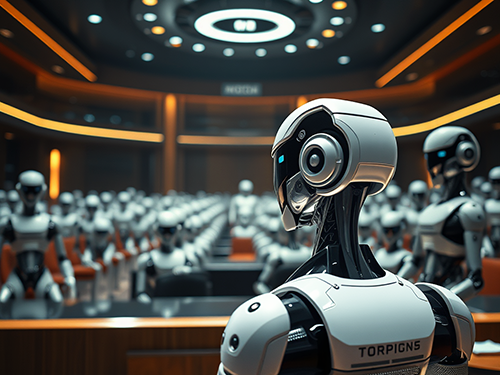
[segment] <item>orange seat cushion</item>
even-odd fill
[[[484,282],[484,287],[479,294],[482,295],[500,295],[500,258],[482,258],[482,275]]]
[[[77,280],[85,281],[92,280],[95,278],[96,272],[92,267],[88,267],[81,265],[73,265],[75,278]]]
[[[233,239],[232,237],[232,254],[250,254],[254,253],[252,238],[238,238],[234,237]]]

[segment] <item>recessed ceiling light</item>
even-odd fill
[[[6,38],[12,38],[14,37],[14,33],[11,31],[7,29],[0,29],[0,35],[4,36]]]
[[[83,117],[86,122],[91,123],[95,121],[95,116],[92,114],[85,114],[87,115],[83,115],[85,116]]]
[[[306,44],[308,48],[313,49],[317,47],[318,47],[319,43],[320,42],[316,39],[312,38],[306,41]]]
[[[407,74],[405,78],[406,78],[407,81],[415,81],[418,77],[419,76],[418,73],[414,72]]]
[[[296,26],[293,20],[287,16],[273,11],[258,9],[225,9],[208,13],[201,16],[194,22],[195,29],[201,34],[209,38],[226,42],[239,43],[263,43],[278,40],[286,37],[293,33]],[[214,26],[216,23],[227,20],[235,20],[242,20],[241,26],[245,22],[245,32],[235,30],[234,32],[222,30]],[[251,27],[258,20],[265,21],[277,25],[269,30],[258,32],[249,32]]]
[[[350,61],[350,57],[348,56],[342,56],[338,58],[338,63],[342,65],[345,65],[349,63]]]
[[[263,48],[260,48],[255,51],[256,56],[261,57],[262,57],[266,56],[267,52],[267,50]]]
[[[342,10],[346,8],[347,7],[347,3],[344,1],[336,1],[332,3],[332,8],[336,10]]]
[[[53,65],[52,68],[53,71],[58,74],[64,74],[65,71],[64,68],[58,65]]]
[[[320,3],[324,0],[309,0],[310,2],[314,4]]]
[[[141,55],[141,59],[144,61],[148,62],[153,60],[154,59],[154,55],[151,53],[144,53]]]
[[[165,28],[161,26],[154,26],[151,30],[152,33],[156,35],[161,35],[165,33]]]
[[[183,39],[181,37],[177,36],[172,36],[169,40],[170,45],[174,47],[180,47],[182,45]]]
[[[285,52],[290,53],[295,53],[297,51],[297,47],[296,46],[292,44],[289,44],[284,47]]]
[[[223,54],[227,57],[230,57],[234,55],[234,49],[230,48],[227,48],[223,50]]]
[[[380,23],[379,24],[375,24],[371,26],[371,31],[375,33],[379,33],[385,30],[385,25]]]
[[[147,6],[153,6],[157,4],[158,2],[158,0],[142,0],[142,3]]]
[[[89,15],[87,19],[89,20],[87,21],[93,24],[98,24],[102,22],[102,17],[96,14],[91,14],[93,15]]]
[[[193,45],[192,48],[194,52],[203,52],[205,49],[205,45],[204,45],[200,43],[197,43]]]
[[[233,26],[234,30],[238,32],[255,32],[257,28],[257,24],[255,20],[240,20],[240,19],[234,21]]]
[[[153,13],[145,13],[143,16],[144,21],[153,22],[157,20],[157,15]]]
[[[483,27],[482,27],[476,31],[476,34],[482,36],[480,35],[484,35],[490,32],[491,32],[492,28],[491,26],[485,26]]]
[[[326,38],[333,38],[331,37],[335,36],[335,31],[330,29],[326,29],[322,31],[322,36]]]
[[[335,16],[337,17],[333,17],[330,19],[330,23],[334,26],[339,26],[343,24],[344,23],[344,19],[343,17]]]

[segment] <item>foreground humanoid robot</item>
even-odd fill
[[[479,162],[480,154],[480,147],[474,135],[467,129],[455,126],[446,126],[435,130],[428,135],[424,142],[423,151],[427,160],[427,166],[434,185],[442,185],[443,189],[441,200],[428,206],[419,214],[417,235],[413,248],[413,255],[397,274],[406,279],[414,277],[422,265],[423,269],[419,281],[436,283],[445,286],[464,300],[468,300],[477,294],[483,288],[481,253],[482,240],[486,224],[486,217],[481,204],[477,202],[468,194],[465,182],[465,173],[474,169]],[[461,263],[466,262],[468,275],[464,278]]]
[[[432,284],[412,284],[382,269],[377,263],[368,246],[358,244],[357,227],[358,215],[366,195],[381,192],[393,176],[397,154],[395,138],[387,120],[374,108],[357,103],[332,99],[319,99],[306,104],[289,115],[278,131],[273,148],[275,190],[283,213],[283,222],[287,230],[317,222],[318,230],[313,249],[313,257],[297,270],[286,283],[269,293],[258,296],[242,304],[233,314],[223,334],[219,375],[274,374],[363,374],[374,373],[397,374],[424,374],[432,357],[433,367],[456,373],[465,372],[475,336],[474,324],[470,313],[464,303],[449,290]]]
[[[60,270],[64,278],[68,291],[68,298],[76,299],[76,283],[73,268],[70,261],[66,257],[66,253],[59,227],[52,219],[50,215],[36,211],[36,206],[43,197],[47,188],[43,175],[36,171],[31,170],[21,173],[16,187],[23,204],[22,214],[13,214],[3,220],[0,226],[0,255],[4,243],[8,242],[17,259],[17,266],[11,273],[0,291],[0,304],[4,304],[11,299],[22,300],[28,294],[33,294],[35,299],[45,299],[58,304],[62,304],[63,296],[59,287],[54,281],[49,270],[44,265],[44,256],[50,241],[54,240]]]

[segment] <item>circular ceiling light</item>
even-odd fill
[[[158,0],[142,0],[142,3],[147,6],[153,6],[157,4],[158,2]]]
[[[174,47],[180,47],[182,45],[183,39],[181,37],[177,36],[172,36],[169,40],[170,45]]]
[[[317,47],[318,47],[319,43],[320,42],[316,39],[312,38],[306,41],[306,44],[308,48],[313,49]]]
[[[483,27],[482,27],[476,31],[476,34],[482,36],[480,35],[484,35],[490,32],[491,32],[492,28],[491,26],[485,26]]]
[[[10,30],[6,29],[0,29],[0,35],[4,36],[6,38],[12,38],[14,37],[14,33]]]
[[[148,62],[153,60],[154,59],[154,55],[151,53],[143,53],[141,56],[142,60]]]
[[[371,31],[375,33],[379,33],[385,30],[385,25],[383,24],[375,24],[371,26]]]
[[[334,1],[336,2],[332,3],[332,8],[336,10],[342,10],[346,8],[347,7],[347,3],[344,1]]]
[[[52,68],[53,71],[58,74],[64,74],[65,71],[64,68],[58,65],[53,65]]]
[[[154,26],[151,30],[152,33],[156,35],[161,35],[165,33],[165,28],[161,26]]]
[[[86,122],[91,123],[95,121],[95,116],[92,114],[85,114],[83,117]]]
[[[197,43],[193,45],[192,48],[194,52],[203,52],[205,49],[205,45],[204,45],[200,43]]]
[[[289,44],[284,47],[285,52],[290,53],[295,53],[297,51],[297,47],[296,46],[292,44]]]
[[[153,13],[146,13],[143,15],[143,19],[148,22],[153,22],[157,20],[157,15]]]
[[[320,3],[324,0],[309,0],[311,3],[316,4]]]
[[[227,48],[223,50],[223,52],[224,56],[229,57],[233,56],[234,54],[234,49],[230,48]]]
[[[344,24],[344,19],[343,17],[335,16],[337,17],[332,17],[330,20],[330,24],[332,24],[334,26],[339,26],[343,24]]]
[[[226,9],[211,12],[201,16],[195,21],[194,26],[197,32],[209,38],[225,42],[240,43],[263,43],[278,40],[286,37],[294,32],[296,25],[292,19],[282,14],[273,11],[258,9]],[[241,20],[238,26],[245,24],[245,29],[241,31],[235,28],[235,32],[222,30],[213,25],[219,22],[233,19],[237,22]],[[252,32],[251,30],[254,20],[266,21],[277,25],[269,30],[258,32]]]
[[[406,80],[412,82],[410,81],[415,81],[418,77],[419,76],[418,73],[414,72],[407,74],[405,78]]]
[[[89,15],[87,19],[88,21],[89,22],[93,24],[98,24],[102,22],[102,17],[96,14],[91,14],[93,15]]]
[[[256,56],[261,57],[262,57],[266,56],[267,52],[267,50],[263,48],[260,48],[255,51]]]
[[[322,36],[325,38],[331,38],[335,36],[335,31],[330,29],[326,29],[322,31]]]
[[[349,63],[350,61],[350,57],[348,56],[342,56],[338,58],[338,63],[342,65],[345,65]]]

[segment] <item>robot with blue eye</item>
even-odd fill
[[[423,268],[419,281],[430,282],[445,286],[464,300],[468,300],[477,294],[483,288],[481,253],[482,240],[486,224],[486,216],[481,204],[477,202],[469,195],[465,182],[465,172],[471,171],[477,166],[480,156],[480,146],[474,135],[466,128],[454,126],[447,126],[436,129],[428,135],[424,142],[423,149],[427,162],[427,167],[434,185],[442,188],[441,199],[425,208],[419,215],[417,232],[411,259],[404,264],[398,275],[406,279],[414,277],[422,266]],[[462,264],[465,260],[468,273],[464,278]]]
[[[0,291],[0,304],[6,304],[10,299],[20,300],[24,299],[28,291],[32,291],[36,299],[43,299],[58,304],[62,304],[63,296],[59,287],[54,281],[49,270],[44,266],[44,256],[50,241],[54,241],[59,267],[68,289],[68,298],[72,299],[76,298],[76,282],[71,262],[67,259],[60,228],[49,214],[37,211],[37,205],[44,195],[47,188],[43,175],[39,171],[30,170],[21,173],[16,187],[23,205],[22,214],[13,214],[3,220],[0,226],[0,255],[4,242],[9,243],[17,259],[17,264]]]
[[[413,284],[381,268],[367,245],[358,244],[358,216],[366,196],[378,193],[386,187],[394,174],[397,157],[396,141],[390,125],[380,112],[367,105],[335,99],[318,99],[301,106],[289,115],[279,129],[272,150],[274,162],[274,187],[282,212],[282,220],[287,230],[314,223],[318,225],[312,257],[294,272],[287,282],[270,292],[250,299],[234,311],[223,334],[218,375],[283,374],[419,374],[429,372],[466,373],[475,335],[474,321],[467,307],[457,296],[445,288],[427,283]]]

